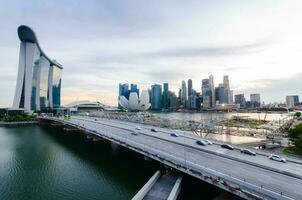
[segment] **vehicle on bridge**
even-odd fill
[[[208,144],[206,141],[202,140],[198,140],[197,139],[196,144],[200,145],[205,146]]]
[[[138,135],[138,131],[134,131],[130,133],[133,135]]]
[[[244,154],[255,156],[256,156],[256,153],[248,149],[241,149],[240,152]]]
[[[153,132],[159,132],[154,128],[149,129]]]
[[[271,154],[269,157],[269,159],[280,162],[286,163],[287,162],[285,158],[280,157],[280,156],[275,154]]]
[[[222,144],[221,147],[224,148],[231,150],[234,150],[234,147],[228,144]]]
[[[139,126],[138,126],[134,129],[139,130],[143,129]]]
[[[179,137],[179,135],[177,133],[173,132],[169,134],[171,135],[169,136],[175,137]]]
[[[205,139],[202,140],[205,141],[208,145],[212,145],[214,143],[212,141]]]

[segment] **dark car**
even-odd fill
[[[233,149],[235,148],[230,145],[226,144],[222,144],[221,147],[224,148],[231,150],[235,150]]]
[[[241,149],[240,152],[246,154],[254,156],[256,156],[256,153],[248,149]]]
[[[152,133],[153,132],[157,132],[157,130],[153,128],[151,128]]]
[[[196,144],[204,146],[206,146],[208,143],[203,140],[198,140],[197,139]]]
[[[173,132],[169,134],[171,135],[169,136],[175,137],[179,137],[179,135],[177,133]]]

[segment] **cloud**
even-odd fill
[[[267,41],[262,43],[258,43],[246,44],[235,46],[217,46],[195,47],[191,47],[187,46],[181,47],[174,47],[161,50],[154,52],[143,53],[143,54],[139,56],[151,57],[162,57],[166,58],[173,57],[198,57],[219,56],[223,56],[232,55],[243,54],[254,53],[259,52],[264,50],[264,48],[268,45]]]
[[[246,82],[244,85],[239,86],[235,86],[236,93],[243,93],[247,94],[254,93],[260,93],[262,96],[262,100],[266,102],[266,103],[274,101],[283,102],[285,101],[285,97],[288,95],[302,95],[302,81],[301,76],[302,78],[302,72],[300,72],[293,76],[288,77],[284,78],[272,79],[258,79],[251,81]]]

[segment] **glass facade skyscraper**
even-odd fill
[[[151,86],[151,109],[154,110],[161,110],[162,108],[162,86],[158,84],[155,84]]]
[[[18,35],[21,42],[20,44],[19,61],[17,81],[13,105],[13,109],[22,108],[27,112],[36,111],[40,111],[46,108],[57,108],[61,106],[61,86],[62,66],[54,60],[49,59],[40,47],[36,36],[32,29],[23,25],[18,28]]]
[[[162,105],[163,109],[168,109],[170,103],[169,92],[169,88],[168,83],[164,83],[163,86],[164,90],[163,88],[162,101]]]

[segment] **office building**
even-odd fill
[[[193,97],[192,96],[192,92],[193,88],[192,79],[188,79],[188,100],[186,106],[189,110],[191,107],[191,102]]]
[[[161,110],[162,108],[162,86],[158,84],[155,84],[151,86],[151,109],[154,110]]]
[[[218,104],[227,104],[228,102],[228,98],[226,89],[225,89],[223,84],[219,84],[219,86],[215,88],[215,96],[216,96],[215,100],[217,103]]]
[[[130,87],[130,93],[134,92],[137,93],[138,97],[139,95],[139,90],[137,84],[131,84]]]
[[[203,104],[203,108],[208,109],[212,107],[212,92],[209,79],[203,79],[202,82],[202,88]]]
[[[260,94],[250,94],[250,106],[253,108],[258,108],[262,105],[261,104]]]
[[[245,108],[246,106],[246,101],[244,95],[245,94],[239,94],[235,95],[235,104],[240,105],[240,108]]]
[[[18,27],[18,35],[21,42],[20,44],[19,59],[18,71],[17,80],[13,104],[13,108],[16,109],[23,108],[25,112],[42,111],[47,108],[57,108],[61,106],[61,87],[62,65],[55,61],[51,59],[45,54],[41,48],[37,38],[34,32],[30,27],[22,25]]]
[[[168,109],[169,107],[170,102],[168,101],[170,101],[169,96],[169,88],[168,83],[164,83],[163,86],[162,102],[162,105],[163,109]]]
[[[215,98],[215,92],[214,79],[213,75],[210,75],[209,78],[209,84],[211,91],[212,96],[211,101],[211,107],[215,107],[216,103]]]
[[[187,90],[186,83],[183,79],[181,86],[181,90],[180,94],[181,104],[184,108],[186,107],[187,97]]]
[[[290,108],[294,107],[299,105],[299,96],[297,95],[288,95],[290,96],[286,96],[286,106]]]

